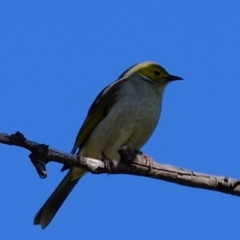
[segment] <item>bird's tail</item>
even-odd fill
[[[77,183],[80,179],[86,172],[86,171],[80,168],[74,168],[74,167],[70,169],[70,170],[55,190],[40,209],[35,216],[34,220],[34,224],[40,224],[42,228],[42,229],[46,228],[53,218],[67,197]]]

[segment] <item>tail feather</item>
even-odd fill
[[[42,228],[42,229],[46,228],[53,218],[63,203],[74,187],[80,179],[86,172],[85,170],[78,168],[71,168],[71,169],[64,178],[55,190],[40,209],[35,216],[34,221],[34,225],[40,224]]]

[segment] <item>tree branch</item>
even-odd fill
[[[122,160],[113,160],[113,166],[110,168],[101,160],[84,157],[62,152],[58,150],[51,148],[47,145],[34,142],[26,139],[22,133],[18,132],[11,135],[0,133],[0,143],[22,147],[32,152],[29,156],[38,173],[41,178],[47,178],[46,164],[50,161],[52,161],[86,169],[94,174],[106,173],[111,174],[128,174],[153,178],[175,183],[186,186],[211,190],[234,195],[240,196],[240,181],[232,178],[219,176],[209,175],[196,172],[164,164],[160,164],[138,151],[131,151],[129,148],[125,147],[119,150],[120,158]]]

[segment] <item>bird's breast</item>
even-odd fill
[[[127,85],[120,89],[119,96],[117,100],[110,110],[107,115],[94,129],[82,148],[81,155],[101,159],[102,152],[110,158],[115,159],[119,158],[118,150],[124,145],[128,145],[131,149],[140,149],[146,142],[154,131],[159,119],[161,108],[161,97],[157,91],[152,86],[145,83],[145,85],[138,87],[140,86]]]

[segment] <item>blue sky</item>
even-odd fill
[[[122,72],[135,63],[148,60],[157,61],[171,73],[183,77],[184,81],[175,82],[169,85],[164,96],[161,120],[154,134],[142,150],[161,163],[166,163],[205,173],[240,178],[240,93],[240,27],[240,1],[161,1],[157,0],[87,1],[10,1],[2,0],[0,4],[0,64],[1,80],[0,109],[1,115],[0,122],[0,132],[13,133],[19,129],[28,138],[65,151],[70,151],[78,131],[92,102],[101,89],[116,79]],[[34,215],[65,174],[60,172],[61,166],[53,162],[48,165],[48,179],[40,180],[28,158],[28,151],[19,148],[0,145],[1,172],[0,177],[1,187],[0,222],[2,239],[165,239],[240,239],[240,198],[233,196],[205,190],[189,188],[157,180],[123,175],[113,176],[89,174],[81,180],[47,229],[43,231],[39,227],[32,224]]]

